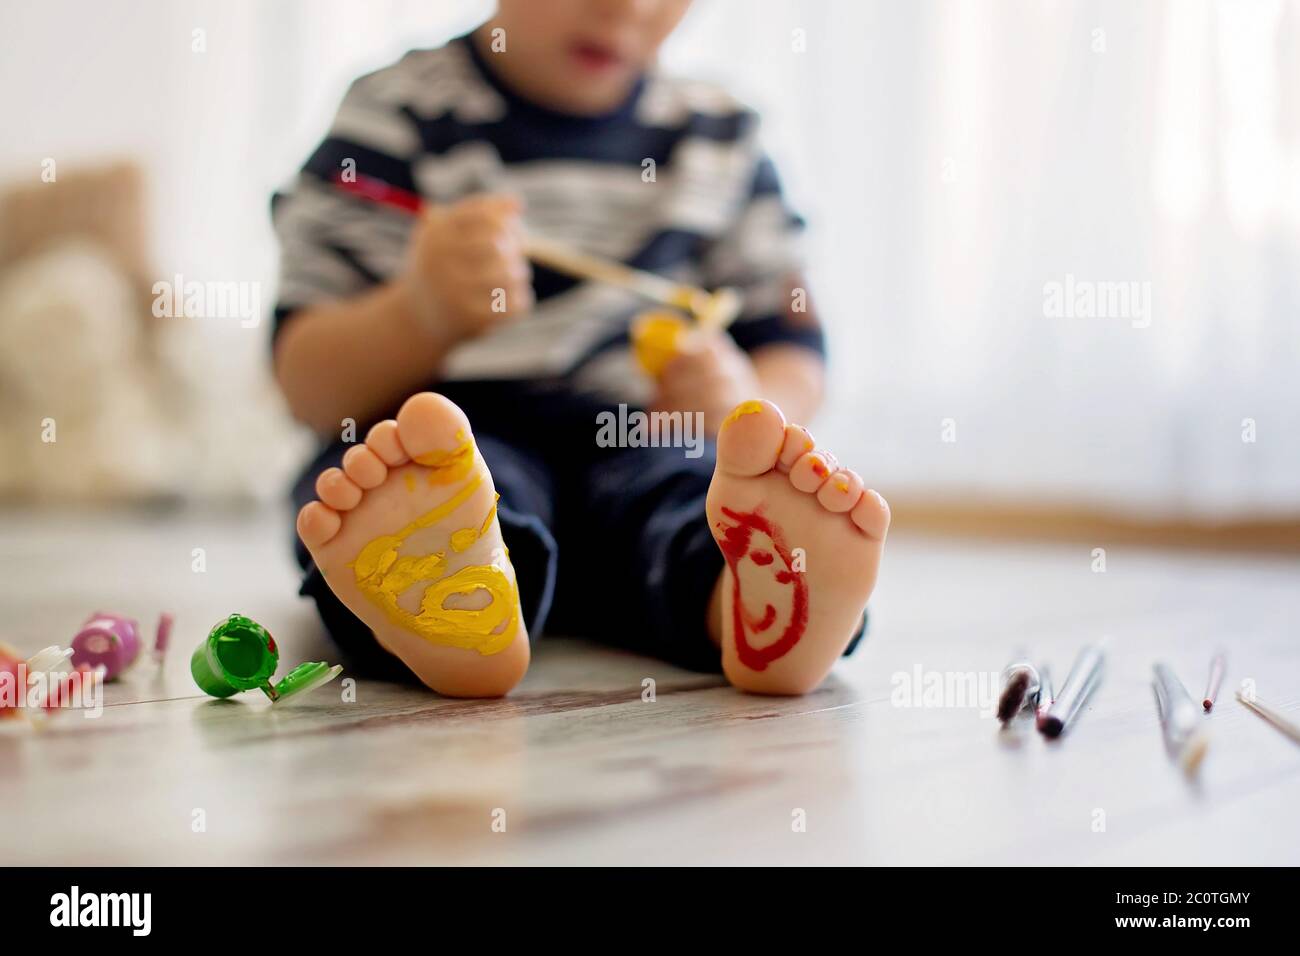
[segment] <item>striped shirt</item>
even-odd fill
[[[774,167],[757,143],[757,115],[713,87],[647,73],[621,108],[601,117],[578,117],[541,108],[506,89],[467,36],[432,50],[419,50],[351,84],[326,137],[291,184],[272,199],[272,218],[282,249],[275,332],[306,306],[357,294],[398,274],[415,219],[409,212],[357,196],[338,185],[345,170],[417,203],[449,203],[481,191],[510,192],[524,199],[524,227],[532,233],[705,288],[735,287],[745,304],[729,333],[747,352],[772,343],[794,343],[822,353],[825,345],[816,319],[800,305],[802,220],[784,204]],[[630,321],[647,304],[629,293],[534,266],[535,306],[531,314],[457,346],[447,357],[441,377],[455,381],[559,379],[574,390],[619,401],[644,402],[650,383],[637,371],[628,345]]]

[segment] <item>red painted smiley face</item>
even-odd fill
[[[802,574],[794,568],[791,553],[785,545],[780,532],[756,510],[751,513],[740,513],[724,507],[721,511],[731,524],[718,524],[721,536],[718,540],[733,577],[732,614],[736,648],[740,661],[751,669],[761,671],[791,650],[803,635],[808,619],[807,585]],[[750,602],[746,603],[745,592],[749,592]]]

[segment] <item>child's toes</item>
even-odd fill
[[[377,454],[365,445],[355,445],[343,455],[342,466],[345,475],[364,491],[378,487],[387,478],[388,467]]]
[[[305,545],[310,549],[318,548],[330,541],[338,532],[341,525],[341,517],[337,512],[318,501],[314,501],[309,503],[300,510],[296,523],[298,534]]]
[[[721,471],[739,477],[752,477],[771,471],[776,465],[786,432],[784,416],[773,403],[763,400],[742,402],[724,420],[717,439],[717,466]]]
[[[798,458],[790,470],[789,476],[791,484],[798,490],[807,493],[817,491],[828,478],[831,472],[825,452],[815,451],[806,454]]]
[[[857,473],[848,469],[840,469],[831,473],[828,478],[821,486],[817,493],[817,499],[826,510],[836,513],[848,512],[857,504],[863,492],[863,481]]]
[[[777,470],[782,473],[789,473],[796,461],[805,454],[814,450],[815,442],[810,432],[804,426],[796,424],[787,424],[781,452],[777,462]]]
[[[335,466],[321,472],[317,479],[316,486],[317,495],[323,503],[336,511],[347,511],[354,508],[360,503],[362,496],[362,489]]]
[[[443,396],[428,391],[409,397],[397,414],[397,428],[402,447],[417,463],[432,467],[444,466],[451,457],[463,454],[469,447],[471,431],[469,421],[459,407]]]
[[[889,505],[878,492],[868,489],[862,493],[851,513],[851,519],[856,526],[870,536],[879,540],[883,540],[889,528],[891,517]]]
[[[398,426],[396,420],[388,419],[373,426],[367,435],[365,444],[387,467],[397,467],[408,462],[410,457],[402,446],[398,436]]]

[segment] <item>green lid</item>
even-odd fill
[[[294,668],[281,680],[275,685],[272,700],[277,703],[281,703],[290,698],[307,693],[329,682],[341,672],[342,665],[329,665],[323,662],[304,662]]]
[[[191,659],[191,673],[198,685],[206,694],[221,698],[228,697],[238,692],[259,688],[267,692],[274,700],[275,694],[270,687],[269,679],[278,666],[278,649],[271,635],[261,625],[244,615],[232,614],[225,620],[218,623],[194,652]]]

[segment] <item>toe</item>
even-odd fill
[[[316,484],[317,495],[324,504],[337,511],[346,511],[356,507],[362,497],[362,490],[338,468],[328,468],[318,476]]]
[[[297,531],[304,544],[309,548],[317,548],[327,543],[336,535],[341,525],[341,517],[337,512],[317,500],[303,507],[298,514],[297,523]]]
[[[852,521],[860,529],[871,537],[883,540],[889,528],[891,517],[889,505],[878,492],[868,489],[861,496],[851,514]]]
[[[796,461],[805,454],[814,450],[815,442],[810,432],[804,426],[796,424],[790,424],[786,426],[783,446],[777,464],[777,470],[782,473],[788,473]]]
[[[367,435],[366,445],[387,467],[397,467],[409,461],[409,456],[402,446],[398,436],[398,426],[395,420],[389,419],[376,424]]]
[[[856,505],[863,492],[863,481],[857,473],[848,469],[840,469],[831,473],[826,481],[817,492],[817,499],[826,510],[836,513],[848,512]]]
[[[739,404],[723,422],[717,440],[717,457],[719,470],[740,477],[751,477],[766,473],[775,467],[786,432],[784,417],[778,407],[764,399]]]
[[[458,453],[465,444],[471,440],[471,428],[468,420],[460,408],[443,396],[430,392],[423,392],[413,396],[404,403],[397,416],[398,435],[402,446],[410,457],[419,463],[434,466],[441,464],[446,456]]]
[[[347,477],[363,490],[368,490],[378,486],[387,478],[388,468],[381,458],[373,451],[365,445],[358,445],[349,449],[343,457],[342,466]]]
[[[832,470],[828,464],[825,452],[815,451],[806,454],[797,459],[790,471],[790,482],[797,490],[807,493],[817,491],[826,481],[830,475]]]

